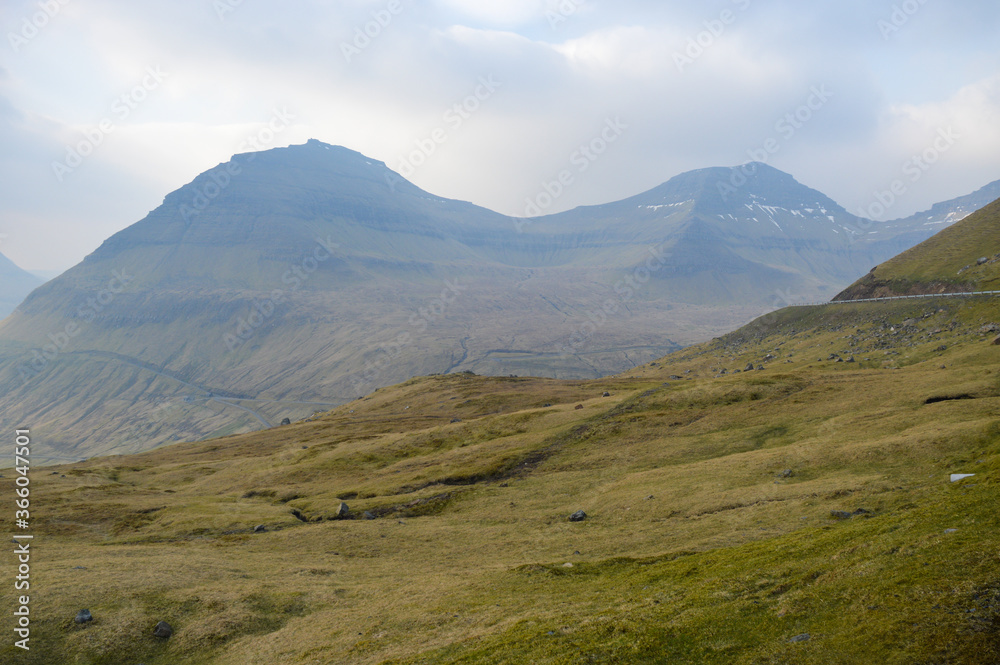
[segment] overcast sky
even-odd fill
[[[622,199],[695,168],[739,164],[759,156],[857,213],[897,179],[906,179],[907,190],[882,218],[899,218],[1000,179],[1000,8],[995,0],[841,0],[810,3],[788,0],[431,0],[41,0],[3,0],[0,21],[0,251],[28,270],[63,270],[75,264],[113,233],[139,220],[170,192],[238,152],[318,140],[343,145],[385,162],[434,194],[470,201],[515,216],[563,169],[572,169],[575,181],[544,213]],[[602,154],[573,162],[578,147],[599,138],[610,121],[620,127]],[[922,164],[917,182],[903,172],[911,158],[927,151],[934,163]]]

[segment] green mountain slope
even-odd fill
[[[712,342],[681,351],[616,378],[575,382],[454,375],[421,378],[382,390],[305,422],[272,430],[31,472],[33,493],[43,503],[31,526],[46,555],[33,560],[34,597],[31,653],[0,652],[23,663],[465,663],[670,662],[693,663],[994,663],[999,656],[1000,586],[996,565],[1000,471],[998,348],[982,333],[983,321],[1000,321],[1000,300],[968,298],[786,309]],[[176,632],[166,641],[151,637],[152,626],[164,619]],[[84,606],[96,619],[81,627],[71,619]],[[349,503],[351,519],[334,519],[341,502]],[[4,483],[0,500],[13,502],[13,484]],[[582,508],[587,520],[572,523],[567,516]],[[6,606],[15,606],[9,586],[0,593]],[[950,483],[951,473],[973,473],[975,477]]]
[[[1000,199],[942,231],[930,239],[879,266],[838,296],[836,300],[850,300],[873,297],[937,293],[1000,290]]]

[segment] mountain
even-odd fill
[[[865,241],[876,244],[884,242],[897,247],[893,255],[901,252],[929,238],[944,228],[965,218],[996,200],[1000,199],[1000,179],[987,185],[971,194],[936,204],[929,210],[915,214],[909,217],[886,222],[870,223],[863,225],[868,235]]]
[[[42,438],[38,459],[74,459],[256,429],[303,417],[416,375],[468,372],[593,379],[640,365],[674,349],[719,335],[771,308],[794,302],[825,299],[889,256],[886,242],[872,243],[851,233],[861,221],[820,193],[763,164],[691,171],[631,199],[532,219],[513,219],[474,205],[429,194],[361,153],[311,140],[303,145],[235,156],[172,193],[145,218],[108,239],[83,262],[39,288],[0,326],[0,425],[12,428],[29,421]]]
[[[42,284],[42,280],[35,276],[21,269],[6,257],[0,253],[0,319],[4,318],[14,310],[34,288]]]
[[[947,227],[931,238],[877,267],[837,296],[834,300],[853,300],[876,297],[925,294],[1000,290],[1000,199]]]

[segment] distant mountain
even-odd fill
[[[681,346],[720,335],[766,311],[796,301],[826,299],[890,255],[891,233],[871,242],[854,234],[861,221],[820,193],[763,164],[693,171],[624,201],[530,219],[513,219],[474,205],[429,194],[361,153],[311,140],[303,145],[235,156],[172,193],[145,218],[113,236],[77,266],[35,290],[0,326],[0,427],[30,422],[54,459],[143,450],[165,442],[245,431],[302,417],[416,375],[462,372],[592,378],[635,367]]]
[[[11,313],[24,299],[32,290],[43,283],[41,279],[21,269],[6,257],[0,253],[0,319]]]
[[[931,238],[878,266],[835,298],[835,300],[850,300],[889,296],[1000,290],[1000,197],[998,200],[949,226]]]
[[[936,204],[930,209],[905,218],[884,222],[875,222],[863,221],[861,226],[864,242],[880,248],[878,252],[892,256],[918,244],[947,227],[965,218],[1000,198],[1000,179],[970,194]]]

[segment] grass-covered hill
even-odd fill
[[[1000,300],[984,298],[936,299],[786,309],[710,343],[683,350],[618,377],[591,381],[482,377],[463,374],[412,379],[302,422],[271,430],[33,471],[32,651],[0,646],[0,661],[30,665],[58,663],[232,664],[605,663],[986,664],[1000,660],[1000,491],[1000,347],[992,344],[1000,323]],[[161,619],[175,629],[167,640],[151,636]],[[0,503],[13,505],[13,483],[3,482]],[[13,586],[3,585],[2,606],[13,607]],[[94,621],[76,625],[74,615],[86,607]],[[349,519],[335,519],[342,502],[350,505]],[[568,519],[577,509],[587,512],[583,522]],[[950,483],[952,473],[976,474]]]
[[[878,266],[871,272],[839,295],[835,300],[852,300],[875,297],[922,294],[1000,290],[1000,200],[997,200],[913,248]]]

